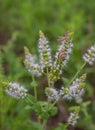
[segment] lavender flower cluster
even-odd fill
[[[69,88],[65,87],[67,88],[63,87],[62,88],[60,91],[60,95],[64,98],[63,99],[71,100],[72,99],[81,99],[82,95],[83,95],[84,91],[85,84],[86,74],[84,74],[79,78],[75,79],[75,81],[73,81],[73,82]]]
[[[71,111],[69,118],[68,119],[68,123],[73,125],[74,127],[75,125],[76,124],[78,119],[79,119],[79,114],[78,116],[79,112],[75,113],[77,112],[72,113]]]
[[[9,82],[7,85],[7,89],[5,90],[7,94],[13,97],[14,98],[18,99],[22,99],[26,97],[27,95],[27,89],[25,89],[22,85],[21,87],[18,83],[14,82],[15,83]]]
[[[95,45],[91,46],[87,51],[88,52],[83,55],[83,60],[90,65],[93,65],[95,62]]]

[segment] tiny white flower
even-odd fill
[[[72,99],[72,97],[69,92],[70,92],[69,89],[70,88],[66,88],[62,87],[60,91],[60,97],[61,95],[63,99],[70,100]]]

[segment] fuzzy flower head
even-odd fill
[[[83,95],[84,91],[85,84],[86,74],[84,74],[79,78],[78,78],[74,81],[73,82],[71,86],[70,85],[70,89],[69,92],[70,90],[70,95],[75,98],[77,97],[81,97]]]
[[[77,100],[79,98],[80,100],[84,92],[85,82],[86,74],[84,74],[79,78],[77,78],[77,79],[73,81],[72,85],[68,88],[62,87],[61,91],[60,89],[60,94],[63,98],[64,99],[70,100],[73,99]]]
[[[22,99],[26,97],[27,95],[27,89],[25,89],[22,85],[21,87],[18,83],[14,82],[15,83],[10,82],[5,85],[7,85],[7,89],[5,90],[7,94],[14,98],[18,99]]]
[[[75,113],[70,113],[70,115],[68,119],[68,123],[74,126],[76,126],[74,125],[78,122],[77,121],[79,118],[78,113],[80,112],[73,112]]]
[[[60,44],[58,51],[55,56],[57,59],[64,59],[62,60],[63,66],[64,67],[66,65],[68,60],[69,60],[70,54],[71,54],[73,45],[71,35],[72,37],[73,32],[67,32],[64,36],[60,36],[58,39],[59,42],[61,42],[61,46]]]
[[[86,51],[88,52],[83,55],[83,60],[90,65],[93,65],[95,62],[95,45],[92,45],[94,46],[90,46],[92,47],[90,48]]]
[[[29,72],[32,72],[30,73],[37,75],[35,76],[39,76],[43,75],[45,69],[47,69],[51,67],[52,65],[52,63],[51,50],[49,46],[48,41],[44,35],[42,31],[39,32],[39,38],[40,36],[38,43],[38,48],[40,59],[40,61],[38,65],[36,62],[36,57],[30,53],[28,49],[26,47],[24,48],[25,54],[25,58],[24,63]]]
[[[60,39],[58,39],[61,43],[61,45],[60,45],[58,50],[55,56],[55,60],[51,69],[51,74],[50,75],[51,83],[54,79],[54,82],[59,79],[60,79],[60,75],[64,72],[63,71],[64,66],[66,66],[68,61],[70,57],[70,55],[72,51],[73,44],[72,43],[72,38],[71,40],[72,33],[68,32],[63,36],[58,38]]]
[[[43,71],[44,70],[40,68],[42,67],[38,66],[40,65],[34,62],[36,62],[36,56],[32,55],[29,51],[28,48],[24,47],[25,54],[25,58],[24,63],[29,72],[38,76],[42,75]]]
[[[56,89],[52,88],[46,88],[45,91],[47,96],[50,101],[58,101],[59,99],[58,91]]]
[[[40,63],[42,68],[47,68],[51,66],[52,66],[52,59],[51,54],[51,50],[49,46],[48,41],[44,35],[42,31],[40,31],[39,34],[40,38],[39,39],[38,45],[38,49],[40,56]]]

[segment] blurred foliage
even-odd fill
[[[31,80],[31,76],[26,71],[23,65],[23,61],[24,55],[23,50],[24,46],[28,47],[32,53],[37,53],[38,32],[41,30],[43,31],[49,40],[52,48],[52,53],[54,54],[59,43],[57,41],[57,37],[63,34],[69,30],[74,32],[74,50],[71,57],[72,60],[68,63],[68,67],[64,71],[69,79],[73,73],[73,76],[76,70],[80,67],[82,62],[81,57],[83,53],[87,47],[94,43],[95,37],[95,15],[94,11],[95,7],[94,0],[85,0],[87,1],[79,0],[72,0],[74,1],[66,0],[50,0],[52,1],[44,0],[14,0],[16,1],[8,0],[2,0],[0,3],[0,58],[1,56],[0,65],[0,112],[2,119],[0,120],[2,124],[1,129],[8,130],[20,130],[25,129],[30,130],[38,130],[39,124],[36,127],[35,122],[31,124],[31,120],[26,119],[31,119],[30,114],[26,112],[23,108],[24,106],[22,101],[19,102],[13,99],[12,99],[5,95],[4,90],[1,83],[4,80],[10,80],[8,81],[18,80],[24,84],[29,88],[30,84],[27,82]],[[84,71],[89,72],[87,89],[86,90],[86,96],[83,98],[86,100],[91,100],[91,104],[88,111],[88,116],[86,115],[82,117],[78,127],[83,128],[82,130],[95,130],[95,116],[94,118],[95,112],[95,89],[94,87],[95,83],[94,78],[95,80],[95,66],[91,68],[88,66]],[[64,126],[60,126],[60,128]]]

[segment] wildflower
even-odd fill
[[[25,89],[22,85],[21,87],[18,83],[14,82],[15,83],[9,82],[7,85],[7,89],[5,90],[7,94],[13,97],[14,98],[18,99],[22,99],[26,97],[27,95],[27,89]]]
[[[94,46],[90,46],[92,47],[87,50],[87,51],[88,52],[83,55],[83,60],[90,65],[93,65],[95,61],[95,45],[92,45]]]
[[[42,67],[43,68],[47,68],[51,66],[52,66],[52,59],[51,54],[51,50],[49,46],[48,41],[42,32],[40,30],[39,34],[40,36],[39,40],[38,49],[40,56],[40,63]]]
[[[68,32],[63,36],[59,37],[59,39],[57,39],[61,42],[61,46],[60,44],[58,51],[55,56],[56,58],[57,59],[61,59],[59,58],[63,59],[62,61],[62,65],[63,67],[66,66],[67,63],[70,57],[70,53],[71,55],[73,45],[71,37],[72,36],[72,32]],[[61,57],[59,57],[59,56],[60,56]]]
[[[72,51],[72,48],[73,46],[71,37],[72,33],[68,32],[68,33],[67,37],[66,35],[62,37],[60,37],[59,42],[60,40],[61,44],[59,47],[58,51],[55,56],[55,60],[51,69],[50,76],[50,78],[51,82],[55,82],[56,80],[60,79],[60,76],[63,72],[63,67],[66,66],[67,63],[69,59],[70,55]]]
[[[72,85],[68,88],[61,87],[63,88],[60,90],[60,94],[63,98],[64,99],[70,100],[74,98],[76,101],[79,97],[81,99],[82,94],[83,96],[85,84],[84,82],[86,77],[86,74],[84,74],[79,78],[78,78],[74,81],[73,81]]]
[[[74,126],[75,126],[76,122],[77,124],[77,119],[79,119],[78,112],[73,112],[75,113],[70,113],[70,115],[68,119],[68,123]]]
[[[39,76],[43,73],[43,69],[41,69],[41,68],[38,64],[34,63],[36,62],[36,56],[32,55],[26,47],[24,48],[25,54],[25,58],[24,63],[29,72],[38,76]]]
[[[86,74],[84,74],[79,78],[78,78],[74,81],[73,81],[72,85],[71,85],[69,90],[70,92],[70,94],[73,98],[80,97],[83,95],[84,91],[85,83],[84,83],[86,76]]]
[[[50,101],[58,101],[59,99],[59,95],[57,90],[53,88],[46,88],[46,90],[45,91],[47,96]]]
[[[37,64],[36,61],[36,57],[32,55],[26,47],[24,48],[25,52],[25,58],[24,63],[29,72],[30,72],[38,76],[42,75],[44,73],[44,69],[47,68],[51,67],[52,65],[52,61],[51,52],[50,48],[48,44],[48,40],[47,40],[44,35],[40,30],[39,35],[40,35],[38,47],[39,52],[40,56],[40,64]]]

